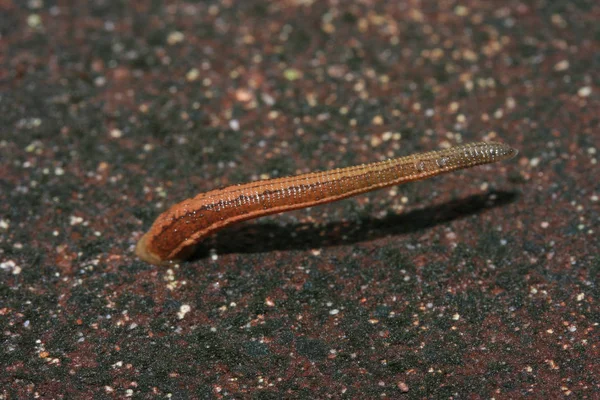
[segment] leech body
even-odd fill
[[[496,162],[513,157],[518,152],[505,144],[484,142],[462,145],[442,150],[416,154],[380,162],[288,177],[265,180],[236,185],[203,193],[175,205],[160,215],[149,230],[139,241],[136,247],[136,254],[144,261],[158,265],[181,261],[190,256],[198,242],[220,229],[237,222],[282,212],[328,203],[377,189],[426,178],[455,170]]]

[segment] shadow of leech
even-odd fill
[[[400,214],[390,214],[383,218],[365,217],[355,221],[343,221],[320,224],[307,223],[280,225],[272,223],[250,222],[224,229],[214,236],[199,244],[190,260],[194,261],[207,258],[211,249],[216,249],[217,254],[250,253],[262,253],[274,251],[304,250],[353,244],[389,236],[395,236],[413,233],[452,221],[457,220],[514,202],[518,197],[517,192],[499,191],[491,191],[484,194],[479,194]]]

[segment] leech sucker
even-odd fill
[[[328,203],[377,189],[423,179],[452,171],[509,159],[516,155],[517,151],[505,144],[490,142],[482,142],[463,145],[441,150],[411,155],[385,161],[338,169],[240,184],[199,194],[173,206],[158,217],[150,229],[139,241],[136,247],[136,254],[144,261],[158,265],[182,261],[192,254],[197,243],[218,230],[234,223],[277,213]]]

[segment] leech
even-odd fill
[[[481,142],[463,145],[437,151],[427,152],[380,162],[326,171],[240,184],[199,194],[173,206],[158,217],[150,229],[139,241],[136,247],[138,257],[151,264],[162,265],[183,261],[193,253],[196,245],[205,238],[219,230],[234,223],[277,213],[328,203],[377,189],[412,181],[421,180],[447,172],[508,159],[516,155],[517,151],[505,144]]]

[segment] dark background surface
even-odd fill
[[[560,398],[600,398],[600,266],[599,223],[600,7],[597,1],[308,1],[93,1],[0,0],[0,397],[5,398],[248,398]],[[367,162],[479,140],[505,141],[521,151],[514,160],[376,192],[326,206],[256,220],[222,232],[207,241],[193,261],[169,268],[150,266],[131,254],[137,240],[162,210],[186,197],[227,184]]]

